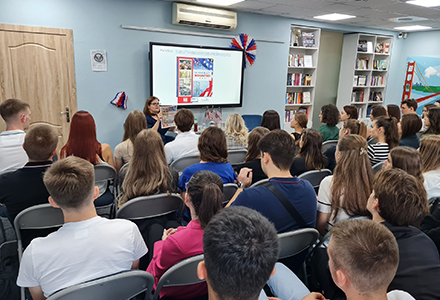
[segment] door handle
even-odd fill
[[[67,123],[70,123],[70,114],[69,109],[70,108],[66,107],[66,111],[65,112],[61,112],[61,114],[66,114],[66,119]]]

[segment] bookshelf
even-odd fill
[[[284,129],[290,133],[294,131],[290,126],[290,121],[296,111],[306,111],[309,118],[308,128],[312,126],[313,107],[315,95],[315,90],[318,62],[320,36],[321,32],[320,28],[307,27],[292,25],[291,28],[289,51],[287,63],[287,75],[285,100],[284,125]]]
[[[389,36],[356,33],[354,34],[345,34],[344,38],[340,71],[337,100],[336,104],[340,110],[344,105],[355,105],[359,110],[359,118],[362,119],[368,116],[372,105],[377,104],[383,104],[385,99],[386,86],[393,38]]]

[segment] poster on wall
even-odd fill
[[[402,96],[402,100],[410,98],[416,99],[418,103],[417,114],[422,115],[423,107],[428,104],[433,103],[440,99],[440,57],[419,57],[407,57],[407,64],[404,88]]]

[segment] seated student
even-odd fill
[[[306,114],[302,112],[297,112],[294,116],[289,126],[295,130],[295,132],[291,134],[293,138],[294,138],[296,142],[299,142],[301,136],[304,130],[307,128],[308,120],[307,114]]]
[[[372,121],[376,118],[382,116],[387,116],[387,111],[383,106],[379,105],[373,105],[370,114],[370,120]]]
[[[367,138],[367,128],[365,124],[365,123],[352,119],[348,119],[342,123],[341,128],[339,131],[339,141],[344,136],[350,134],[356,134],[361,136],[365,138]],[[329,169],[333,172],[334,169],[336,165],[335,153],[336,151],[336,145],[330,147],[323,153],[325,157],[327,157],[329,161],[328,168]]]
[[[138,229],[134,223],[121,219],[110,220],[97,216],[93,201],[98,195],[98,188],[94,186],[94,169],[92,163],[77,157],[71,156],[54,163],[46,172],[44,176],[44,182],[50,195],[49,202],[52,206],[62,209],[65,224],[57,231],[46,237],[34,239],[24,252],[21,262],[17,283],[20,287],[28,287],[34,300],[44,299],[56,292],[67,287],[126,270],[137,269],[139,259],[147,253],[147,249]]]
[[[262,127],[255,127],[251,132],[248,137],[248,150],[245,158],[245,162],[242,164],[240,164],[234,168],[237,174],[239,174],[242,168],[247,168],[252,169],[252,180],[251,184],[267,178],[266,174],[263,171],[261,164],[261,154],[259,149],[258,144],[263,137],[270,132],[268,128]]]
[[[323,142],[330,140],[338,140],[339,130],[337,126],[339,119],[339,112],[336,106],[332,104],[327,104],[322,107],[319,116],[321,123],[325,124],[318,128],[321,133],[323,137]]]
[[[424,137],[421,140],[421,144],[419,150],[421,155],[423,170],[424,186],[426,190],[428,199],[440,197],[440,136],[434,135],[430,136]]]
[[[377,140],[377,143],[368,145],[368,155],[370,159],[372,167],[377,164],[386,160],[388,156],[390,150],[398,145],[399,137],[398,138],[397,120],[394,118],[388,118],[381,116],[374,119],[373,122],[371,132],[371,137]]]
[[[438,107],[440,107],[440,100],[438,100],[434,102],[434,105]]]
[[[28,158],[22,146],[26,134],[24,130],[28,129],[31,121],[31,112],[28,104],[20,100],[14,99],[9,99],[0,104],[0,113],[6,124],[6,130],[0,133],[0,172],[10,169],[15,169],[23,167],[28,162]]]
[[[210,171],[199,171],[193,175],[188,183],[187,190],[185,194],[185,205],[190,209],[191,215],[191,220],[186,227],[170,228],[166,230],[162,226],[163,232],[162,240],[155,243],[153,258],[146,271],[150,273],[155,277],[155,288],[162,275],[172,266],[182,260],[203,253],[203,234],[204,230],[213,216],[222,209],[223,195],[223,183],[220,177],[216,174]],[[160,297],[166,297],[176,299],[190,299],[207,294],[206,282],[200,284],[181,287],[166,287],[160,290]]]
[[[381,223],[391,231],[395,237],[399,246],[399,266],[395,276],[389,287],[389,291],[396,289],[408,292],[416,299],[433,300],[438,298],[440,294],[440,286],[437,281],[440,276],[440,263],[439,254],[432,240],[412,225],[418,223],[428,212],[427,196],[422,183],[414,177],[399,169],[393,169],[379,172],[376,176],[373,183],[373,191],[369,197],[367,207],[375,222]]]
[[[58,134],[54,128],[45,124],[40,124],[32,127],[26,134],[23,146],[30,161],[24,167],[13,172],[4,174],[0,176],[0,202],[6,205],[8,212],[8,217],[12,225],[18,213],[27,208],[39,204],[48,203],[49,194],[43,182],[43,174],[52,163],[52,158],[56,153],[56,148],[58,141]]]
[[[345,105],[341,111],[339,120],[342,122],[344,122],[350,119],[358,120],[358,111],[355,105]]]
[[[228,116],[226,120],[225,127],[225,132],[227,140],[227,146],[228,150],[245,149],[247,148],[248,138],[248,130],[243,119],[240,114],[235,113]]]
[[[268,110],[263,113],[263,114],[261,122],[261,126],[267,128],[271,131],[277,129],[281,129],[280,122],[280,117],[278,113],[274,110]]]
[[[399,264],[399,248],[392,233],[383,226],[372,221],[359,219],[357,220],[346,220],[339,223],[332,228],[332,234],[328,248],[329,261],[328,265],[333,280],[338,287],[342,289],[346,296],[346,300],[383,300],[388,299],[411,300],[415,300],[411,295],[405,292],[397,290],[393,290],[387,293],[388,288],[394,277]]]
[[[432,104],[428,104],[424,105],[422,113],[422,117],[421,117],[422,119],[423,127],[421,131],[425,132],[428,128],[429,127],[424,124],[425,116],[426,118],[429,111],[429,109],[434,108],[432,107],[437,107],[436,105],[431,103]]]
[[[309,293],[308,289],[283,265],[277,262],[279,248],[277,234],[273,225],[256,211],[245,207],[228,207],[216,214],[209,223],[203,235],[204,261],[199,263],[197,271],[199,279],[205,279],[208,286],[208,294],[210,300],[230,299],[247,300],[268,299],[262,290],[267,281],[274,295],[282,299],[325,300],[320,293]]]
[[[389,117],[393,117],[397,120],[399,121],[401,118],[401,113],[400,108],[398,105],[392,104],[390,104],[386,106],[386,116]]]
[[[312,228],[315,226],[316,218],[316,194],[311,184],[305,180],[301,180],[290,174],[290,167],[293,161],[293,155],[295,152],[295,142],[287,132],[282,130],[274,130],[263,137],[259,144],[259,148],[262,156],[261,161],[262,168],[264,172],[269,178],[269,182],[263,185],[246,189],[239,189],[230,202],[232,206],[245,206],[253,209],[259,212],[266,217],[272,222],[279,233],[307,227]],[[242,168],[238,177],[239,182],[239,186],[250,186],[252,179],[252,169]],[[281,202],[282,200],[270,189],[274,187],[281,193],[299,214],[303,218],[299,219],[290,213]]]
[[[373,171],[367,155],[367,142],[362,136],[349,134],[343,137],[337,145],[336,156],[337,163],[333,175],[327,176],[322,180],[318,194],[317,219],[317,229],[324,235],[332,226],[340,221],[356,216],[369,216],[366,206],[367,199],[371,192],[373,177]]]
[[[299,145],[300,149],[298,155],[294,159],[290,169],[290,173],[294,176],[298,176],[305,172],[312,170],[319,170],[327,168],[329,164],[329,160],[322,154],[322,137],[321,133],[317,130],[311,128],[304,131],[301,137]]]
[[[70,156],[74,156],[82,158],[90,162],[94,165],[107,163],[114,168],[114,163],[112,151],[108,144],[100,143],[97,141],[96,134],[96,127],[94,119],[92,115],[85,111],[78,111],[73,115],[70,126],[70,131],[68,140],[60,152],[60,158],[62,159]],[[108,182],[103,182],[98,185],[99,191],[99,196],[95,202],[95,206],[103,206],[111,204],[115,198],[108,188]]]
[[[382,170],[388,170],[394,168],[402,169],[409,174],[414,176],[422,182],[424,181],[422,173],[422,161],[420,152],[413,148],[400,146],[391,150],[389,155],[387,159],[383,165]]]
[[[424,123],[424,124],[427,128],[427,130],[423,132],[422,136],[435,135],[440,135],[440,108],[438,107],[434,107],[436,108],[431,108],[429,109],[427,114],[425,114]]]
[[[406,146],[411,147],[415,149],[418,149],[420,145],[419,136],[418,138],[417,134],[420,130],[422,126],[422,120],[418,115],[414,114],[407,114],[402,116],[401,120],[398,124],[398,133],[401,135],[400,138],[399,146]]]
[[[414,99],[406,99],[401,102],[401,109],[402,115],[408,114],[410,113],[415,115],[418,107],[417,101]]]
[[[206,170],[211,171],[219,175],[222,179],[223,183],[235,183],[236,175],[227,159],[228,155],[226,141],[226,137],[224,133],[220,128],[214,127],[209,127],[203,131],[198,142],[198,149],[200,153],[200,162],[186,168],[184,170],[179,179],[179,183],[178,185],[181,191],[186,191],[186,184],[195,173],[201,170]]]
[[[124,131],[123,142],[119,144],[115,147],[115,168],[118,173],[122,166],[130,161],[132,157],[133,153],[133,147],[134,141],[138,133],[142,130],[147,128],[146,120],[144,114],[138,110],[134,110],[128,115],[125,121],[124,126]]]
[[[440,254],[440,201],[435,201],[431,208],[431,213],[424,218],[420,226],[420,230],[422,231],[433,240]]]
[[[178,134],[175,139],[176,140],[170,142],[165,145],[165,151],[168,165],[177,159],[184,156],[193,155],[198,155],[199,153],[197,147],[199,136],[190,131],[194,123],[194,116],[191,110],[185,109],[180,109],[176,114],[174,120],[176,124],[178,130]]]

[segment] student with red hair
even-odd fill
[[[60,154],[61,159],[65,158],[69,156],[74,156],[82,158],[88,161],[94,165],[106,163],[114,167],[114,161],[112,151],[108,144],[102,144],[97,141],[96,134],[96,127],[94,119],[92,115],[86,111],[78,111],[73,115],[70,127],[70,131],[68,140],[65,146],[61,149]],[[95,206],[98,206],[110,204],[113,200],[113,196],[107,187],[108,187],[107,182],[99,186],[99,196],[95,201]]]

